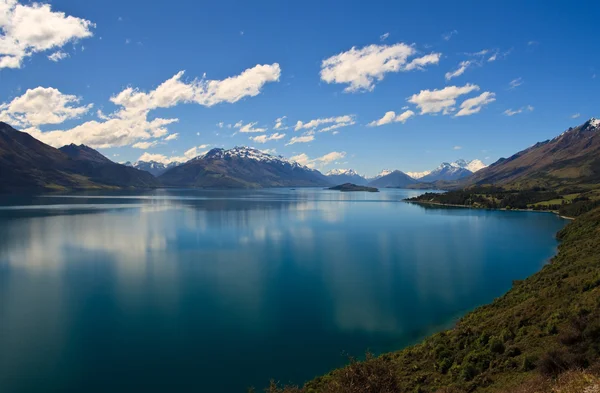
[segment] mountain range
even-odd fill
[[[178,162],[174,162],[166,164],[154,161],[137,161],[133,163],[129,162],[124,162],[124,165],[148,172],[154,176],[157,177],[161,175],[168,170],[182,164]]]
[[[244,188],[304,186],[331,186],[330,180],[318,171],[288,160],[280,156],[278,157],[264,153],[259,150],[247,147],[236,147],[228,150],[216,148],[183,164],[170,169],[158,177],[159,181],[166,186],[210,188]]]
[[[498,185],[509,185],[514,188],[526,189],[535,187],[556,188],[578,185],[598,184],[600,180],[600,120],[592,118],[583,124],[574,128],[570,128],[555,138],[538,143],[507,158],[502,158],[493,164],[464,179],[460,186],[493,184]]]
[[[328,186],[347,183],[383,188],[389,187],[452,188],[474,185],[509,185],[525,189],[537,187],[551,188],[600,183],[600,120],[593,118],[579,126],[570,129],[553,139],[538,143],[508,158],[502,158],[488,167],[479,160],[443,163],[434,170],[420,173],[384,170],[377,177],[369,179],[350,169],[335,169],[324,175],[319,171],[278,156],[274,156],[249,147],[236,147],[228,150],[214,149],[183,164],[168,164],[139,161],[133,164],[116,164],[91,147],[71,144],[57,149],[45,144],[26,133],[18,131],[5,123],[0,123],[0,192],[17,192],[49,190],[138,187],[150,188],[163,186],[213,188],[235,188]]]
[[[367,185],[369,182],[369,180],[352,169],[336,169],[329,171],[326,175],[331,183],[338,185],[348,183],[359,185]]]

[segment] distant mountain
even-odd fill
[[[543,187],[552,188],[574,185],[595,184],[600,183],[600,120],[593,118],[579,126],[569,129],[553,139],[538,143],[508,158],[502,158],[490,166],[479,171],[465,179],[464,185],[475,184],[481,185],[485,184],[510,185],[510,187],[523,188]]]
[[[355,171],[351,169],[334,169],[325,174],[329,179],[331,183],[338,185],[349,183],[359,185],[365,185],[369,182],[366,178],[360,175]]]
[[[97,151],[85,145],[81,145],[69,144],[58,149],[75,160],[82,160],[106,164],[109,163],[114,163]]]
[[[394,170],[384,169],[379,173],[379,174],[374,177],[368,180],[373,180],[378,179],[387,175],[391,174],[393,171]]]
[[[176,162],[165,164],[154,161],[137,161],[133,164],[128,162],[124,164],[135,168],[141,170],[151,173],[153,176],[157,177],[161,175],[168,170],[177,166],[181,164]]]
[[[174,168],[169,169],[158,178],[164,185],[171,186],[209,188],[246,188],[304,186],[326,186],[331,185],[330,180],[318,171],[288,160],[280,156],[274,156],[249,147],[237,147],[228,150],[220,149],[213,149],[208,152]]]
[[[417,181],[401,171],[396,170],[390,173],[371,181],[368,185],[372,187],[385,188],[400,188],[405,187],[411,184],[417,183]]]
[[[469,162],[461,159],[451,163],[443,163],[428,174],[418,179],[421,182],[454,181],[467,177],[479,170],[486,167],[480,160],[473,160]]]
[[[49,190],[80,189],[139,186],[150,187],[158,184],[156,180],[147,173],[113,163],[98,153],[84,146],[69,146],[63,151],[45,144],[26,133],[18,131],[7,124],[0,122],[0,192],[27,192]]]
[[[421,172],[406,172],[407,176],[408,175],[414,179],[419,179],[430,174],[433,171],[425,171]]]
[[[97,151],[87,146],[71,144],[58,149],[64,153],[77,163],[77,170],[87,176],[94,182],[117,187],[135,187],[144,188],[155,187],[159,185],[158,181],[148,172],[124,165],[116,163],[110,160]]]

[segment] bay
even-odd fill
[[[225,191],[178,190],[14,197],[0,198],[0,392],[166,392],[245,392],[250,385],[262,389],[270,379],[299,383],[345,364],[347,355],[360,356],[368,349],[376,353],[399,349],[429,334],[450,326],[464,313],[505,293],[516,279],[522,279],[539,270],[556,252],[555,234],[566,222],[553,214],[425,207],[401,201],[421,191],[383,190],[379,193],[346,193],[317,189],[269,189]]]

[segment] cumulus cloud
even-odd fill
[[[15,0],[0,0],[0,68],[20,68],[25,58],[31,56],[35,53],[60,48],[67,44],[93,35],[91,29],[95,27],[93,23],[87,20],[71,16],[61,12],[54,12],[49,4],[32,3],[28,4],[20,4]],[[61,59],[56,57],[53,61],[57,61]]]
[[[463,116],[468,116],[480,112],[481,108],[486,105],[490,103],[495,101],[495,94],[490,92],[484,92],[477,97],[469,98],[462,102],[459,112],[454,116],[458,117]]]
[[[445,75],[445,79],[448,80],[453,79],[451,78],[457,77],[463,74],[473,63],[472,61],[467,60],[461,62],[456,70],[451,72],[447,72]]]
[[[276,119],[274,129],[277,130],[284,130],[289,128],[285,125],[285,120],[287,117],[288,116],[283,116],[281,117]]]
[[[319,132],[325,132],[338,129],[343,127],[350,126],[355,124],[355,115],[345,115],[343,116],[313,119],[307,122],[298,121],[294,128],[295,131],[306,130],[316,130]],[[326,125],[326,127],[318,129],[320,127]]]
[[[168,141],[175,140],[178,138],[179,134],[177,133],[172,133],[174,134],[167,135],[164,139],[164,141]]]
[[[155,154],[144,152],[138,159],[138,161],[155,161],[166,165],[174,162],[179,163],[183,163],[188,161],[194,158],[203,155],[208,151],[201,151],[211,145],[205,144],[199,146],[195,146],[185,151],[183,155],[179,156],[168,156],[161,154]]]
[[[449,114],[454,111],[457,98],[468,93],[479,90],[479,86],[471,84],[467,84],[461,87],[455,86],[449,86],[439,90],[422,90],[417,94],[412,95],[408,100],[411,103],[415,104],[420,110],[420,114],[428,114],[441,112],[444,114]]]
[[[29,89],[22,95],[13,99],[10,103],[0,104],[0,120],[11,124],[17,127],[26,127],[37,126],[43,124],[59,124],[67,120],[77,118],[86,113],[91,109],[92,105],[77,106],[81,99],[74,95],[63,94],[59,90],[52,88],[37,87],[33,89]]]
[[[312,141],[315,139],[314,134],[315,133],[306,133],[300,136],[292,137],[290,140],[286,145],[286,146],[291,145],[298,143],[307,143]]]
[[[65,52],[61,51],[57,51],[46,57],[50,60],[54,62],[57,62],[66,58],[69,57],[69,54]]]
[[[157,141],[148,141],[144,142],[138,142],[132,145],[133,148],[144,149],[150,149],[148,148],[155,147],[159,142]]]
[[[415,59],[408,63],[409,57],[416,55],[417,51],[412,46],[402,43],[392,45],[370,45],[359,49],[355,47],[326,59],[322,61],[320,75],[322,80],[327,83],[336,83],[349,85],[343,91],[348,92],[372,91],[376,82],[383,80],[386,73],[393,72],[407,71],[419,68],[429,64],[437,64],[439,60],[439,54],[431,54],[424,57]]]
[[[397,115],[394,111],[390,111],[386,112],[384,116],[380,119],[372,122],[366,125],[370,127],[380,126],[392,123],[399,122],[404,123],[411,117],[416,114],[411,110],[407,110],[402,113]]]
[[[570,116],[572,117],[570,118],[574,119],[578,118],[582,115],[580,113],[576,113]]]
[[[310,168],[321,167],[325,166],[331,163],[344,158],[346,156],[346,152],[340,152],[334,151],[317,158],[311,159],[307,154],[303,153],[290,157],[290,161],[298,162],[298,164],[306,166]]]
[[[244,125],[241,121],[237,123],[236,123],[234,127],[235,128],[239,129],[239,132],[246,133],[253,133],[264,132],[268,129],[264,128],[256,127],[257,122],[253,122],[245,124]]]
[[[253,137],[248,138],[257,143],[266,143],[267,141],[284,139],[285,135],[284,133],[274,133],[270,135],[261,135]]]
[[[258,65],[243,72],[239,75],[222,80],[194,80],[187,82],[182,80],[184,72],[180,72],[161,84],[154,90],[147,92],[129,87],[109,99],[120,108],[111,114],[99,116],[100,121],[93,120],[86,122],[71,129],[42,132],[34,127],[25,130],[44,142],[57,147],[70,143],[83,144],[98,148],[105,148],[130,145],[143,140],[162,137],[168,134],[167,126],[178,121],[178,118],[156,118],[148,120],[150,111],[160,108],[169,108],[182,103],[195,103],[208,107],[221,103],[233,103],[245,97],[257,96],[266,83],[277,81],[280,75],[280,66],[276,63],[271,65]],[[59,124],[55,121],[50,123],[38,121],[38,124]]]
[[[530,105],[528,105],[515,110],[509,109],[508,109],[503,112],[504,115],[508,116],[512,116],[526,112],[532,112],[534,109],[534,107]]]

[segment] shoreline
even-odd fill
[[[540,213],[550,213],[554,214],[563,219],[570,220],[570,221],[575,220],[575,218],[561,215],[558,211],[550,210],[519,209],[493,208],[476,207],[463,205],[450,204],[446,204],[438,202],[426,201],[416,201],[412,200],[404,199],[405,202],[410,203],[429,205],[451,207],[456,207],[477,210],[503,211],[531,212]]]

